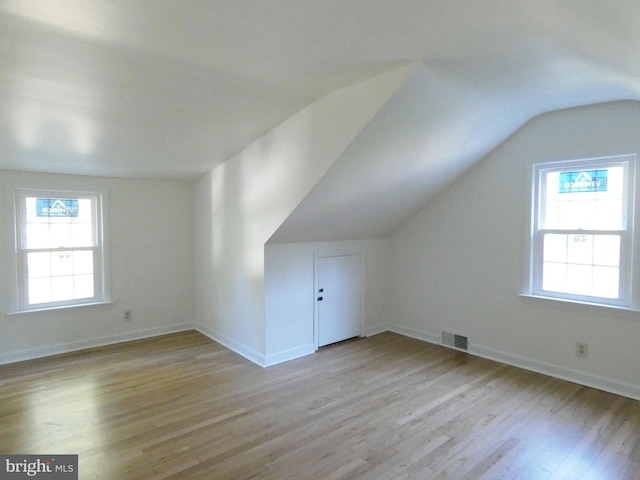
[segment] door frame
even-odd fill
[[[365,285],[365,255],[363,250],[353,251],[349,250],[344,252],[314,252],[314,280],[313,301],[314,305],[313,309],[314,327],[313,342],[316,352],[319,348],[319,302],[317,298],[319,295],[319,262],[321,258],[335,257],[356,256],[360,258],[360,318],[358,319],[359,327],[359,337],[363,336],[364,329]]]

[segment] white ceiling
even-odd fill
[[[509,32],[511,25],[503,27],[503,46],[496,44],[491,54],[483,54],[479,48],[475,55],[424,59],[372,120],[360,133],[327,173],[272,236],[269,242],[292,242],[384,238],[396,231],[448,185],[532,118],[555,110],[617,100],[640,100],[640,34],[632,33],[631,25],[640,25],[637,6],[627,8],[619,3],[612,7],[592,3],[594,10],[588,11],[589,2],[581,2],[581,7],[571,10],[538,4],[541,8],[539,16],[522,16],[521,32]]]
[[[466,115],[466,123],[485,129],[491,139],[509,134],[531,116],[549,110],[621,98],[640,99],[640,2],[633,0],[255,0],[0,0],[0,168],[66,173],[155,178],[194,179],[230,157],[317,98],[342,87],[414,61],[421,61],[425,69],[451,81],[453,86],[428,84],[443,91],[430,92],[435,105],[450,100],[451,108],[434,109],[430,123],[442,128],[452,125],[449,115]],[[502,114],[494,122],[478,121],[488,111]],[[441,158],[451,157],[445,144]],[[487,149],[485,144],[471,153],[477,154]],[[468,98],[473,108],[462,108]]]

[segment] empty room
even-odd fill
[[[0,478],[161,479],[640,479],[640,110],[640,3],[632,1],[548,0],[272,0],[9,0],[0,2],[0,442]]]

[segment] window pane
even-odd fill
[[[563,234],[544,234],[544,262],[559,262],[566,263],[567,259],[567,235]]]
[[[620,235],[553,234],[544,234],[543,266],[543,277],[542,288],[547,291],[608,298],[619,298]]]
[[[92,224],[76,224],[74,223],[71,227],[71,241],[70,246],[75,247],[86,247],[93,246],[93,239]]]
[[[64,247],[68,247],[72,246],[71,237],[72,239],[72,228],[71,223],[67,221],[68,222],[62,223],[52,223],[50,226],[50,248]]]
[[[620,166],[612,166],[607,168],[590,169],[570,171],[560,170],[544,172],[542,180],[546,189],[540,221],[540,227],[548,229],[596,229],[619,230],[624,228],[624,168]],[[593,187],[572,188],[572,185],[589,185],[588,180],[592,180]]]
[[[593,284],[593,295],[605,298],[610,298],[614,299],[619,297],[619,277],[620,275],[619,268],[613,267],[594,267]]]
[[[26,207],[25,212],[27,219],[27,221],[31,221],[36,218],[36,198],[34,197],[27,197],[25,200],[25,205]]]
[[[584,222],[587,225],[592,225],[602,230],[618,230],[623,228],[623,220],[622,216],[623,208],[623,203],[622,199],[617,200],[605,200],[594,202],[593,217]]]
[[[52,293],[52,301],[59,301],[72,300],[74,297],[73,276],[64,276],[62,277],[54,277],[51,279]]]
[[[73,273],[77,275],[80,274],[92,274],[94,265],[93,264],[93,251],[73,251]]]
[[[31,223],[26,225],[26,248],[32,249],[43,248],[49,248],[51,244],[49,232],[49,225],[45,223]]]
[[[78,199],[78,216],[73,218],[73,223],[80,223],[91,224],[93,221],[92,199]]]
[[[48,302],[52,301],[51,292],[51,278],[35,278],[28,280],[28,304],[36,304]]]
[[[579,265],[569,264],[567,267],[567,292],[579,295],[592,295],[592,281],[593,267],[589,265]]]
[[[593,261],[594,265],[611,266],[620,266],[620,236],[616,235],[596,235],[594,238],[594,257]]]
[[[34,252],[27,255],[27,264],[28,278],[50,277],[51,273],[51,254],[48,252]]]
[[[571,234],[573,235],[568,235],[568,263],[579,264],[592,264],[593,256],[593,235]]]
[[[52,277],[35,278],[29,279],[28,285],[29,303],[33,304],[90,298],[94,296],[94,278],[92,274],[82,274],[57,277]]]
[[[62,276],[74,274],[73,273],[72,252],[65,251],[67,252],[52,252],[51,257],[51,275],[55,277],[56,276]]]
[[[567,265],[563,263],[555,263],[545,262],[543,265],[543,270],[542,289],[547,291],[556,292],[567,292]]]
[[[27,197],[26,202],[26,248],[54,248],[80,246],[94,246],[94,229],[93,200],[88,198],[84,199],[51,199],[32,197]],[[73,215],[59,215],[55,213],[48,214],[46,210],[56,210],[55,205],[61,205],[74,206]]]
[[[76,275],[74,278],[74,298],[77,299],[85,298],[89,298],[94,296],[94,280],[93,275]]]

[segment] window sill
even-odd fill
[[[24,310],[19,310],[11,312],[6,313],[7,316],[15,316],[34,313],[50,312],[55,311],[71,309],[109,305],[115,303],[111,300],[103,301],[90,303],[86,303],[71,305],[67,305],[34,309]]]
[[[621,314],[628,317],[637,319],[640,312],[637,308],[586,302],[574,300],[528,294],[519,294],[520,298],[528,303],[552,307],[569,308],[569,309],[582,311],[590,313],[603,314]]]

